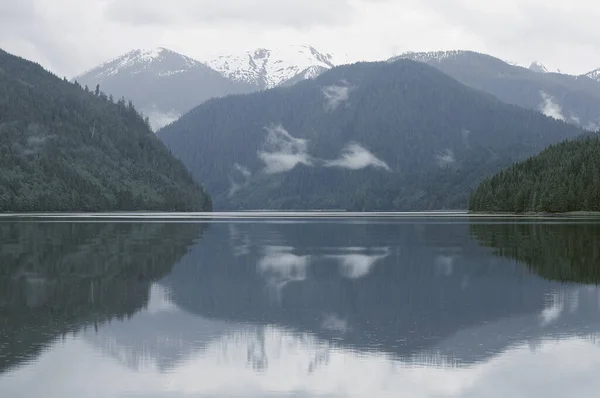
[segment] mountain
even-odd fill
[[[174,158],[156,137],[131,103],[127,104],[123,101],[112,103],[104,93],[93,94],[84,90],[80,86],[58,78],[38,65],[0,50],[0,211],[97,211],[130,210],[197,211],[210,209],[210,200],[199,184],[195,182],[182,164]]]
[[[254,86],[230,80],[198,61],[164,48],[137,49],[105,63],[75,78],[80,84],[89,86],[93,90],[98,83],[103,91],[117,98],[131,99],[139,110],[150,118],[153,128],[157,129],[175,120],[182,114],[210,98],[223,96],[234,93],[243,93],[255,90]]]
[[[327,70],[342,63],[332,55],[321,53],[313,47],[304,45],[292,45],[274,49],[267,49],[261,48],[241,54],[222,56],[208,62],[206,64],[224,76],[237,82],[253,85],[261,89],[272,88],[285,83],[289,85],[301,80],[315,77]]]
[[[390,60],[410,59],[431,65],[468,86],[490,93],[504,102],[540,111],[548,116],[571,123],[589,130],[597,130],[600,126],[600,81],[594,80],[587,76],[573,76],[557,73],[540,73],[544,68],[540,64],[534,63],[533,70],[510,64],[492,56],[469,51],[442,51],[425,53],[405,53]]]
[[[362,63],[337,67],[315,78],[294,85],[241,96],[233,96],[209,101],[191,111],[176,122],[157,132],[158,136],[198,179],[204,182],[215,199],[216,207],[231,209],[316,209],[397,210],[467,208],[469,192],[484,177],[540,151],[548,145],[583,133],[578,128],[535,112],[501,102],[492,96],[470,88],[425,64],[408,60],[394,62]]]
[[[540,73],[548,73],[548,69],[542,64],[536,61],[533,61],[529,68],[532,71]]]
[[[600,137],[596,135],[586,135],[585,137],[551,146],[538,155],[517,164],[484,181],[472,195],[470,206],[472,211],[503,212],[558,212],[581,211],[600,211]]]
[[[598,68],[584,75],[587,77],[600,82],[600,68]]]

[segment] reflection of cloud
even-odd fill
[[[307,275],[307,268],[310,262],[310,255],[299,256],[292,253],[293,248],[289,247],[275,246],[267,246],[265,249],[265,254],[259,261],[257,267],[260,274],[268,281],[269,285],[275,287],[278,292],[289,283],[299,281],[305,280]]]
[[[435,260],[436,268],[438,272],[445,276],[449,276],[452,275],[454,268],[454,257],[445,255],[438,255]]]
[[[549,296],[548,305],[542,312],[540,316],[541,320],[542,326],[546,326],[556,321],[560,316],[564,309],[564,296],[558,293],[554,293]]]
[[[353,170],[362,169],[371,166],[377,168],[381,168],[390,171],[389,165],[379,159],[369,151],[357,143],[351,143],[345,147],[341,157],[335,160],[325,162],[325,167],[336,167],[345,168]]]
[[[308,153],[308,141],[303,139],[296,138],[289,134],[281,125],[267,128],[267,138],[264,150],[258,153],[259,158],[265,163],[265,173],[272,174],[286,172],[291,170],[300,164],[311,166],[312,162]]]
[[[333,111],[338,108],[341,104],[345,102],[349,99],[349,95],[352,89],[346,82],[343,82],[343,85],[333,85],[325,87],[321,90],[325,99],[325,109],[328,111]]]
[[[558,103],[554,102],[554,98],[541,90],[540,94],[544,102],[540,106],[540,110],[543,114],[547,116],[555,119],[564,121],[566,119],[562,113],[562,107]]]
[[[427,358],[427,367],[418,362],[396,360],[378,351],[360,352],[350,348],[343,349],[330,341],[320,339],[310,333],[295,333],[279,327],[268,326],[231,333],[209,342],[205,349],[195,352],[192,357],[175,364],[165,372],[152,367],[137,371],[122,365],[113,358],[101,355],[90,345],[70,335],[41,356],[38,361],[26,365],[4,377],[0,376],[0,389],[8,396],[17,396],[58,398],[75,396],[88,397],[91,390],[94,397],[136,396],[237,396],[262,397],[272,395],[297,395],[300,390],[304,396],[369,397],[428,397],[439,396],[472,397],[515,397],[562,396],[585,397],[595,396],[600,386],[600,380],[596,375],[600,362],[597,343],[575,338],[542,342],[535,354],[523,343],[487,361],[465,367],[445,366],[432,358]]]
[[[348,330],[348,322],[340,317],[336,314],[329,314],[324,317],[321,327],[325,330],[342,334],[346,333]]]
[[[370,273],[377,262],[389,256],[390,254],[390,249],[388,247],[379,249],[383,254],[361,254],[354,252],[354,253],[339,255],[331,255],[326,257],[336,259],[340,265],[340,271],[343,276],[350,279],[359,279],[365,277]],[[364,248],[365,252],[368,249]]]
[[[153,284],[150,289],[149,298],[148,305],[147,303],[146,311],[151,314],[176,311],[177,309],[175,305],[173,304],[168,292],[164,287],[158,284]]]
[[[244,256],[250,254],[250,249],[251,241],[248,233],[241,233],[235,224],[228,224],[230,239],[234,249],[234,257]]]

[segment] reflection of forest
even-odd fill
[[[525,264],[538,275],[550,280],[591,284],[600,284],[600,223],[587,222],[553,223],[516,223],[472,224],[471,233],[482,245],[493,248],[496,255],[517,260]]]
[[[97,325],[114,318],[121,319],[130,317],[147,304],[150,285],[168,273],[176,262],[186,253],[188,248],[201,235],[201,226],[197,224],[156,223],[52,222],[2,222],[0,226],[0,358],[0,372],[32,359],[57,337],[79,329],[86,325]]]

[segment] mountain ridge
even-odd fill
[[[271,49],[263,48],[247,51],[241,54],[233,54],[221,56],[206,62],[207,65],[230,79],[256,85],[261,89],[267,89],[275,87],[302,74],[308,78],[312,78],[326,70],[339,65],[343,62],[331,54],[321,52],[309,45],[291,45]]]
[[[210,199],[181,163],[174,158],[152,132],[132,104],[121,100],[115,103],[102,92],[94,94],[76,84],[60,79],[39,65],[0,50],[0,98],[11,98],[0,103],[0,211],[109,211],[122,210],[201,211],[210,210]]]
[[[539,113],[504,103],[491,95],[464,85],[427,64],[408,60],[394,62],[358,63],[336,67],[311,80],[302,81],[291,87],[280,87],[256,93],[211,100],[192,110],[176,122],[157,132],[158,136],[198,179],[206,183],[220,209],[283,209],[328,208],[360,210],[416,210],[466,207],[468,194],[479,179],[564,138],[580,135],[583,131],[562,122],[552,120]]]
[[[493,95],[504,102],[541,112],[548,116],[565,121],[591,131],[597,130],[600,125],[600,80],[594,80],[585,75],[575,76],[552,72],[543,73],[521,66],[515,65],[490,55],[467,50],[407,53],[389,59],[390,62],[399,59],[410,59],[428,64],[466,85]]]

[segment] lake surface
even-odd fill
[[[435,216],[412,215],[268,214],[178,216],[139,214],[132,215],[0,217],[0,397],[84,398],[89,397],[477,397],[595,397],[600,389],[600,288],[600,220],[583,218],[478,218],[442,213]]]

